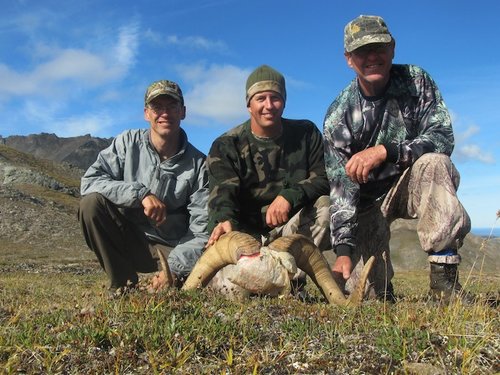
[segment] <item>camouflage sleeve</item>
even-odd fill
[[[321,133],[314,123],[308,122],[310,126],[305,137],[309,139],[305,143],[306,147],[299,153],[292,156],[288,156],[288,173],[291,175],[299,168],[304,164],[303,160],[296,160],[304,158],[308,160],[307,164],[309,168],[306,172],[307,178],[291,183],[295,179],[290,176],[289,181],[285,182],[283,190],[278,194],[281,195],[291,203],[294,208],[301,207],[314,201],[322,195],[327,195],[329,190],[325,171],[323,138]]]
[[[209,188],[208,211],[209,219],[207,229],[208,233],[212,232],[215,226],[219,223],[227,220],[231,221],[234,230],[239,230],[239,216],[240,210],[238,196],[240,188],[237,170],[237,164],[239,159],[235,147],[231,147],[230,138],[222,136],[215,140],[212,145],[207,158],[208,173],[209,179]]]
[[[450,115],[439,90],[436,84],[429,74],[419,67],[408,65],[409,73],[409,79],[413,82],[408,82],[408,86],[417,88],[417,103],[413,121],[415,121],[416,136],[398,143],[391,143],[386,146],[388,153],[388,160],[396,163],[403,168],[409,167],[421,156],[426,153],[443,153],[450,156],[454,147],[454,138]]]
[[[344,114],[338,98],[329,108],[325,117],[324,127],[325,168],[330,187],[330,218],[331,240],[332,245],[337,255],[350,255],[351,249],[355,247],[355,233],[357,226],[357,207],[359,202],[360,192],[359,184],[355,183],[346,175],[345,166],[351,156],[351,134],[348,127],[344,123],[343,119]]]

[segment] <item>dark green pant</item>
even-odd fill
[[[94,251],[100,264],[106,273],[110,281],[110,289],[138,283],[138,272],[145,273],[153,272],[158,270],[158,263],[154,245],[150,243],[142,231],[141,231],[121,213],[115,205],[98,193],[93,193],[81,198],[78,215],[84,237],[89,248]],[[170,249],[164,248],[164,253]]]

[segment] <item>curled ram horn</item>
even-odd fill
[[[303,269],[314,282],[318,286],[329,303],[344,306],[350,306],[354,307],[360,305],[364,296],[365,285],[374,262],[373,256],[367,261],[363,269],[358,283],[350,296],[346,298],[334,279],[332,272],[328,263],[319,249],[309,238],[299,234],[295,234],[278,238],[268,246],[275,251],[287,251],[294,257],[298,268]]]
[[[218,271],[227,265],[232,264],[236,264],[239,259],[242,255],[251,255],[260,252],[260,243],[254,238],[248,234],[235,231],[233,231],[223,235],[212,245],[206,250],[197,262],[189,276],[186,280],[182,288],[184,290],[188,290],[205,287]]]
[[[167,260],[164,255],[160,250],[161,249],[157,249],[157,253],[160,261],[162,271],[165,273],[165,285],[161,286],[163,287],[169,287],[173,286],[174,282],[174,280],[171,272]]]

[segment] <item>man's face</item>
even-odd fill
[[[355,50],[350,53],[346,52],[345,57],[348,65],[356,72],[361,89],[366,96],[376,96],[381,94],[389,80],[391,67],[394,56],[394,41],[387,43],[378,43],[368,44]]]
[[[160,136],[164,136],[173,132],[177,132],[180,127],[180,123],[185,117],[185,107],[179,102],[167,95],[160,95],[151,101],[144,109],[144,119],[150,123],[152,132],[153,132]]]
[[[281,134],[281,119],[284,109],[284,101],[280,94],[274,91],[263,91],[255,94],[251,99],[248,105],[248,110],[250,114],[252,131],[259,136],[272,137]]]

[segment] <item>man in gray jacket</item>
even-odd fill
[[[150,123],[149,129],[127,130],[116,137],[110,146],[100,152],[96,161],[85,173],[81,182],[81,199],[79,213],[80,224],[87,244],[95,253],[100,263],[110,280],[110,291],[115,292],[136,285],[138,281],[137,272],[146,273],[157,271],[158,267],[155,248],[160,249],[168,258],[169,267],[178,284],[187,277],[199,257],[208,239],[206,230],[207,220],[208,179],[205,164],[205,155],[189,143],[186,134],[180,125],[186,114],[182,92],[179,86],[171,81],[161,80],[151,84],[145,94],[144,119]],[[161,273],[154,281],[154,286],[162,285],[165,274]]]

